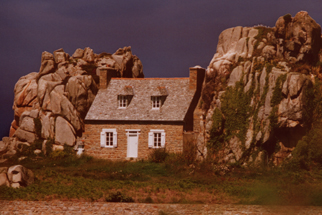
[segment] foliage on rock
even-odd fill
[[[206,74],[202,95],[203,104],[201,108],[204,114],[205,133],[200,133],[206,140],[205,147],[207,146],[211,156],[219,157],[219,162],[230,163],[238,162],[246,165],[267,160],[274,165],[278,165],[287,157],[292,155],[298,141],[309,132],[313,125],[315,120],[321,120],[321,88],[318,79],[322,79],[320,64],[320,51],[322,42],[321,35],[321,27],[305,12],[300,12],[294,17],[288,14],[279,18],[274,28],[262,26],[252,27],[237,27],[225,30],[220,34],[216,53],[211,61]],[[219,77],[224,75],[225,79]]]

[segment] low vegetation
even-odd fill
[[[35,173],[35,183],[27,187],[23,187],[19,189],[9,188],[5,186],[0,187],[0,199],[11,200],[50,200],[55,199],[66,200],[151,203],[220,203],[255,204],[304,205],[322,205],[322,170],[318,164],[322,164],[321,160],[316,152],[316,148],[312,148],[307,153],[300,150],[298,154],[311,157],[314,163],[305,164],[306,169],[296,167],[297,163],[293,163],[277,168],[255,169],[248,169],[238,166],[230,166],[228,172],[224,174],[214,166],[212,160],[206,160],[201,162],[191,161],[195,158],[188,158],[181,154],[175,154],[157,150],[152,153],[166,153],[165,160],[135,161],[117,161],[101,160],[86,156],[77,157],[64,151],[63,155],[29,158],[20,162]],[[316,133],[306,139],[304,144],[310,144],[322,133]],[[19,163],[18,161],[11,161],[12,163],[5,163],[0,166],[6,166]],[[151,155],[152,158],[160,155]]]

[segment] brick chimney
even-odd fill
[[[189,90],[191,90],[195,92],[192,100],[184,120],[185,124],[184,129],[187,131],[194,131],[194,127],[197,132],[198,128],[198,127],[200,116],[195,114],[194,113],[198,104],[200,98],[205,75],[205,69],[199,66],[195,66],[190,68],[189,85]]]
[[[100,67],[99,69],[98,67],[99,79],[99,89],[106,89],[112,77],[117,77],[117,72],[114,68],[106,67]]]
[[[199,66],[194,66],[196,67],[189,67],[190,71],[189,80],[190,78],[189,85],[189,89],[193,90],[200,91],[204,80],[205,74],[205,69]]]

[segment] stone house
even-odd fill
[[[83,137],[85,153],[98,158],[109,159],[126,159],[131,158],[146,159],[153,149],[158,148],[165,148],[170,152],[182,152],[185,145],[185,141],[199,129],[199,122],[200,116],[194,113],[198,103],[205,74],[205,70],[200,67],[190,68],[190,78],[114,78],[113,70],[106,68],[99,71],[100,81],[100,88],[85,118],[85,127]]]

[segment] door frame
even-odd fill
[[[140,129],[125,129],[127,138],[127,158],[136,158],[138,157],[138,148],[139,141]],[[129,152],[130,148],[129,146],[130,142],[129,143],[130,139],[130,135],[132,137],[136,137],[137,139],[136,155],[137,155],[136,157],[129,157],[129,153],[130,154]]]

